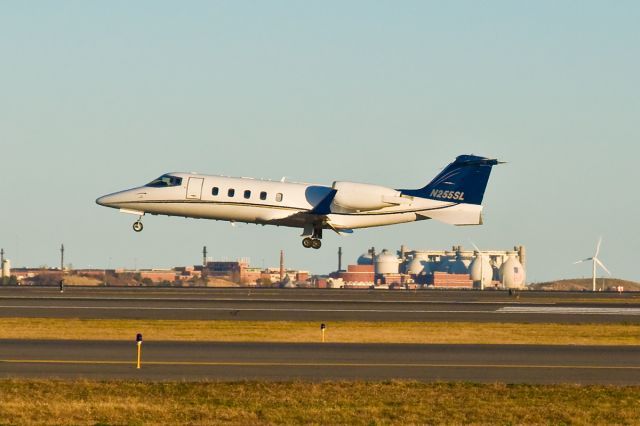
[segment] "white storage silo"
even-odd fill
[[[389,250],[384,249],[380,254],[376,256],[375,261],[375,274],[397,274],[399,271],[399,267],[400,261],[397,256],[388,251]]]
[[[524,288],[525,285],[526,275],[524,268],[520,262],[516,257],[518,253],[514,251],[507,252],[507,258],[500,268],[500,280],[504,288]]]
[[[484,288],[492,286],[493,270],[488,256],[477,251],[474,253],[475,257],[470,266],[469,271],[472,280],[477,288]]]
[[[434,262],[430,259],[428,253],[414,252],[413,257],[405,265],[405,269],[406,273],[413,275],[428,274],[432,272],[434,268]]]
[[[11,269],[10,262],[8,259],[4,259],[3,261],[2,268],[2,277],[9,278],[11,274]]]
[[[418,275],[424,270],[423,259],[415,257],[412,257],[405,265],[405,269],[406,273],[413,275]]]

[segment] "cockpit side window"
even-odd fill
[[[180,186],[182,183],[182,178],[165,174],[149,183],[145,186],[150,187],[158,187],[156,188],[165,187],[169,187]]]

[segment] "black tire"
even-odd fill
[[[312,247],[315,249],[319,249],[322,245],[322,244],[321,240],[317,239],[314,239],[312,242]]]
[[[133,225],[133,230],[136,232],[140,232],[143,230],[143,226],[142,222],[138,221],[135,221]]]
[[[313,241],[311,238],[307,237],[303,239],[302,242],[303,247],[308,248],[312,247]]]

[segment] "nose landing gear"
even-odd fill
[[[140,219],[142,218],[140,218],[135,222],[134,222],[133,226],[133,230],[136,232],[141,232],[143,229],[143,225]]]

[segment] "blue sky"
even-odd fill
[[[321,273],[336,269],[338,247],[342,245],[346,261],[354,261],[367,247],[444,249],[459,244],[505,250],[519,243],[528,246],[528,280],[590,276],[590,267],[571,262],[591,255],[600,234],[603,238],[601,259],[617,277],[640,281],[634,259],[640,252],[640,196],[637,191],[640,130],[640,3],[633,1],[601,2],[578,1],[326,2],[62,2],[4,2],[0,8],[0,175],[2,182],[0,213],[0,243],[15,266],[57,265],[59,244],[65,242],[68,261],[76,267],[167,267],[200,262],[203,244],[214,258],[249,257],[255,266],[277,265],[279,250],[284,248],[289,266]],[[320,252],[302,249],[298,230],[178,218],[146,217],[144,233],[136,234],[130,229],[134,218],[94,204],[98,196],[147,182],[167,171],[186,171],[331,184],[333,180],[350,180],[405,188],[422,186],[461,153],[474,153],[509,161],[494,170],[485,198],[485,226],[455,228],[433,221],[361,230],[346,238],[328,232]]]

